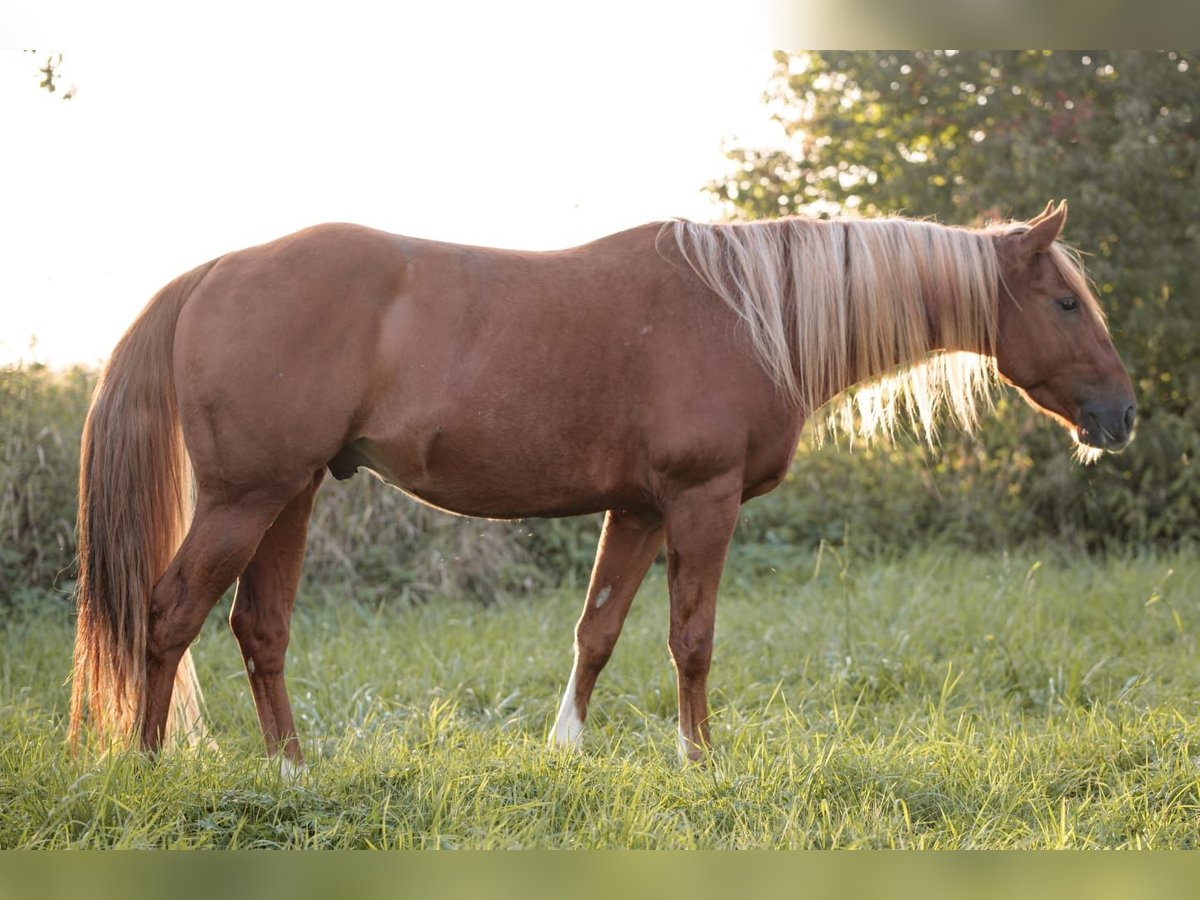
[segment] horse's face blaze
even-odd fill
[[[1120,451],[1131,441],[1136,409],[1131,382],[1112,343],[1097,306],[1082,278],[1069,277],[1056,262],[1054,243],[1066,218],[1065,204],[1032,221],[1030,230],[1000,238],[998,250],[1006,290],[1001,290],[996,355],[998,372],[1005,381],[1017,387],[1034,407],[1062,422],[1073,434],[1086,458],[1094,458],[1101,451]]]

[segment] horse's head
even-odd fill
[[[1052,204],[1026,227],[1013,228],[996,238],[1002,280],[996,339],[997,368],[1003,380],[1017,387],[1033,407],[1057,419],[1071,430],[1078,444],[1080,457],[1090,461],[1105,451],[1120,451],[1132,438],[1136,410],[1132,384],[1113,345],[1102,314],[1082,272],[1070,254],[1056,242],[1067,217],[1066,202],[1054,209]]]

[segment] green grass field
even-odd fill
[[[218,610],[197,645],[196,655],[220,752],[147,759],[135,754],[73,760],[63,744],[72,613],[64,597],[23,603],[0,623],[0,847],[997,847],[1193,847],[1200,813],[1197,632],[1200,567],[1189,552],[1102,561],[1046,555],[973,555],[933,549],[893,558],[858,558],[828,546],[816,555],[736,550],[724,580],[712,680],[714,754],[705,766],[681,766],[675,755],[674,682],[666,651],[666,590],[661,566],[652,571],[596,693],[581,752],[567,755],[543,747],[571,661],[570,638],[581,592],[563,589],[484,606],[466,599],[374,608],[334,592],[302,597],[293,632],[289,682],[311,768],[298,782],[285,781],[263,756],[240,658]]]

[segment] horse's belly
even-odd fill
[[[517,445],[500,441],[486,443],[456,440],[441,429],[433,429],[420,437],[401,442],[360,439],[352,445],[351,463],[370,469],[384,481],[430,505],[461,515],[503,519],[576,515],[603,510],[616,505],[633,505],[637,493],[623,476],[596,460],[576,459],[570,454],[554,454],[532,444]]]

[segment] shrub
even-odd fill
[[[0,599],[9,599],[24,592],[52,587],[70,591],[75,548],[74,531],[81,427],[96,375],[80,367],[57,373],[41,365],[19,365],[0,368]]]

